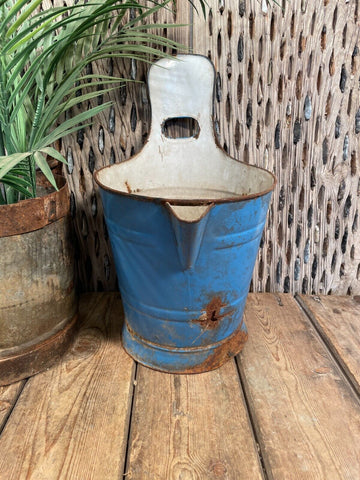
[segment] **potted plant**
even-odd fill
[[[41,0],[0,0],[0,247],[2,253],[0,263],[0,385],[24,378],[46,368],[56,361],[70,345],[76,325],[77,307],[73,270],[73,250],[69,212],[69,200],[64,178],[53,174],[48,161],[49,156],[62,163],[66,160],[54,146],[62,137],[85,126],[92,117],[109,106],[109,102],[91,107],[72,116],[73,106],[86,103],[115,88],[120,79],[107,76],[100,77],[86,71],[85,67],[94,61],[111,57],[131,58],[148,62],[151,56],[166,56],[162,47],[176,48],[176,43],[151,33],[149,19],[154,12],[167,6],[169,0],[154,2],[151,7],[145,7],[135,0],[82,1],[66,6],[41,9]]]

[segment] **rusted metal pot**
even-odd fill
[[[114,255],[125,312],[123,343],[128,353],[141,363],[159,370],[177,373],[195,373],[216,368],[240,351],[247,338],[247,330],[242,318],[253,269],[272,191],[275,185],[275,177],[268,171],[232,159],[216,143],[212,119],[214,68],[206,56],[182,55],[173,59],[162,59],[150,69],[149,84],[152,112],[152,126],[149,139],[140,153],[127,161],[104,168],[95,173],[95,178],[99,185]],[[169,138],[165,127],[182,118],[191,119],[198,127],[195,135],[185,138]]]
[[[78,304],[74,283],[74,251],[71,233],[69,196],[64,177],[56,176],[59,191],[50,193],[45,177],[39,177],[40,188],[45,194],[35,199],[26,200],[12,205],[0,206],[0,385],[5,385],[30,376],[53,365],[70,346],[75,333]]]

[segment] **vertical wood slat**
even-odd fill
[[[302,0],[282,1],[282,9],[271,1],[267,8],[266,3],[255,0],[242,0],[236,2],[209,0],[212,11],[205,26],[199,17],[194,16],[194,52],[210,56],[217,71],[215,110],[216,123],[221,145],[233,156],[241,160],[271,169],[277,176],[279,181],[273,199],[251,286],[256,291],[277,291],[311,293],[354,293],[360,291],[360,233],[358,228],[359,188],[360,97],[358,83],[360,70],[359,41],[359,2],[306,2]]]
[[[138,83],[127,82],[99,101],[104,102],[109,99],[113,100],[114,106],[93,119],[93,125],[63,140],[63,150],[70,165],[65,170],[71,192],[74,219],[78,242],[77,262],[80,288],[84,291],[109,291],[117,289],[116,274],[109,239],[104,221],[102,205],[97,186],[93,179],[93,172],[100,167],[125,160],[140,150],[150,131],[150,106],[146,82],[148,66],[136,61],[115,60],[105,61],[92,65],[93,72],[112,75],[142,82]],[[155,24],[171,23],[188,24],[190,15],[188,1],[178,9],[174,15],[174,5],[172,1],[166,10],[160,11],[152,17]],[[168,28],[164,34],[182,44],[189,45],[189,30],[187,26],[175,29]]]
[[[118,296],[97,294],[83,297],[80,314],[83,322],[75,345],[59,365],[30,379],[27,383],[2,433],[0,440],[0,477],[9,480],[24,478],[35,480],[64,479],[112,480],[123,475],[135,364],[121,347],[120,336],[122,315],[121,304]]]
[[[360,470],[360,448],[358,438],[360,430],[359,400],[343,376],[339,368],[319,338],[309,320],[301,311],[291,295],[250,294],[246,308],[245,321],[249,330],[249,341],[239,357],[241,376],[254,422],[265,465],[269,479],[313,479],[352,480],[357,477]]]
[[[129,447],[129,459],[125,478],[157,480],[181,478],[202,480],[231,479],[262,479],[262,472],[255,443],[251,431],[239,383],[238,375],[234,362],[232,361],[217,370],[199,375],[173,375],[161,373],[139,366],[133,411]]]
[[[285,292],[355,294],[360,292],[359,168],[360,104],[358,81],[360,68],[359,39],[359,2],[329,2],[313,3],[296,0],[289,2],[282,0],[282,9],[271,2],[268,6],[256,0],[242,0],[236,2],[208,0],[212,9],[206,21],[199,15],[194,14],[194,29],[179,31],[177,39],[189,44],[193,41],[193,51],[211,57],[217,72],[215,95],[215,118],[221,144],[236,158],[268,168],[276,174],[279,180],[273,199],[253,276],[252,289],[256,291],[281,291]],[[113,290],[116,286],[116,275],[97,189],[92,179],[92,173],[95,168],[125,159],[140,149],[150,129],[150,107],[145,85],[126,85],[114,93],[116,104],[112,110],[98,117],[91,128],[63,143],[70,163],[67,173],[72,191],[73,207],[79,243],[78,251],[80,284],[84,290]],[[98,67],[105,73],[113,72],[144,80],[147,74],[141,65],[115,63]],[[177,15],[165,12],[166,20],[187,23],[190,15],[188,2],[177,2]],[[176,30],[167,29],[166,35],[174,35]],[[157,22],[164,20],[159,13]]]

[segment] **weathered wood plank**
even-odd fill
[[[270,479],[310,479],[352,480],[359,477],[360,467],[360,410],[358,400],[331,355],[320,340],[313,326],[299,307],[293,297],[286,295],[249,295],[245,318],[249,331],[249,341],[239,359],[240,369],[267,471]]]
[[[0,387],[0,432],[2,431],[3,427],[6,422],[8,417],[18,398],[26,382],[27,381],[23,380],[7,386]]]
[[[118,296],[100,294],[83,297],[81,313],[83,320],[79,336],[73,348],[60,365],[29,380],[24,389],[0,438],[0,478],[17,480],[23,478],[35,480],[64,479],[81,479],[112,480],[120,478],[123,473],[129,416],[133,384],[134,362],[129,358],[120,345],[120,332],[121,306]]]
[[[360,395],[360,297],[340,296],[300,296],[299,299],[302,305],[319,331],[325,342],[344,370],[357,391]]]
[[[146,480],[185,479],[208,480],[223,479],[234,480],[249,479],[253,480],[262,478],[261,469],[239,383],[238,373],[235,365],[232,361],[215,371],[198,375],[168,375],[139,367],[132,421],[127,472],[128,478]]]

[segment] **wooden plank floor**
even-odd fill
[[[81,301],[81,328],[74,346],[59,365],[32,378],[7,387],[0,387],[0,480],[220,480],[287,480],[308,479],[331,480],[360,480],[360,302],[358,297],[293,296],[284,294],[249,294],[245,317],[249,332],[249,339],[242,353],[216,371],[197,375],[172,375],[156,372],[136,364],[122,349],[120,338],[122,311],[118,294],[86,294]]]

